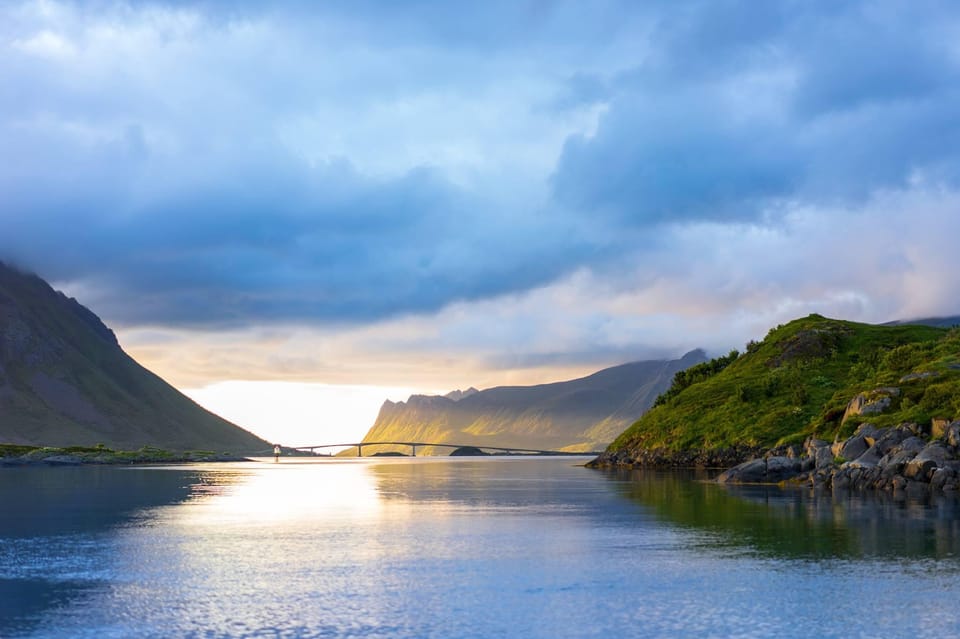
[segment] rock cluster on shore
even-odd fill
[[[803,447],[781,447],[767,452],[763,457],[747,461],[725,471],[716,480],[721,483],[786,483],[836,489],[877,489],[891,491],[901,490],[923,492],[932,490],[953,491],[960,489],[960,420],[948,423],[944,420],[934,420],[932,425],[925,427],[910,422],[888,428],[879,428],[869,423],[862,423],[850,438],[832,443],[811,437],[805,441]]]
[[[683,450],[651,449],[623,449],[616,451],[606,451],[586,465],[592,468],[643,467],[670,468],[727,468],[743,461],[763,455],[764,448],[745,446],[736,446],[722,449]]]

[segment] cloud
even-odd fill
[[[399,32],[385,43],[364,40],[383,28],[368,15],[321,15],[152,5],[147,8],[50,4],[53,12],[9,9],[7,27],[16,37],[1,68],[11,99],[3,101],[0,138],[13,161],[0,170],[3,199],[0,253],[64,284],[89,291],[90,303],[115,321],[128,324],[233,325],[263,321],[310,320],[325,322],[367,321],[408,312],[431,312],[457,300],[481,298],[540,285],[566,272],[581,243],[567,221],[544,215],[530,195],[529,165],[547,167],[565,137],[582,124],[579,114],[545,117],[528,107],[550,91],[534,83],[525,86],[475,52],[440,55],[445,33],[416,46]],[[54,59],[20,43],[56,43],[65,54]],[[412,28],[399,12],[385,17],[403,29]]]
[[[678,356],[699,346],[716,355],[763,337],[771,327],[814,312],[831,317],[874,323],[896,319],[957,314],[956,291],[960,289],[960,274],[950,267],[951,246],[960,232],[960,192],[914,191],[881,193],[853,209],[793,209],[777,227],[707,222],[664,230],[660,243],[620,264],[617,274],[585,268],[542,287],[488,298],[453,303],[434,313],[385,318],[368,323],[333,326],[291,323],[202,333],[170,329],[128,329],[120,332],[121,342],[136,356],[181,385],[198,386],[217,379],[316,380],[339,384],[398,384],[427,389],[538,383],[572,378],[627,361]],[[697,260],[689,259],[689,247],[698,247]]]
[[[373,343],[402,357],[435,344],[439,372],[451,357],[488,367],[577,366],[698,347],[720,320],[732,323],[712,340],[716,345],[749,336],[759,323],[820,308],[878,320],[935,306],[959,285],[944,274],[933,284],[900,286],[908,272],[934,273],[915,248],[933,237],[948,236],[958,176],[958,12],[948,3],[759,3],[730,1],[686,3],[485,3],[476,5],[261,3],[9,3],[0,10],[0,140],[6,160],[0,167],[0,257],[40,271],[127,331],[225,330],[235,336],[270,328],[318,333],[343,345],[339,358]],[[902,247],[885,253],[835,243],[832,233],[856,234],[851,219],[871,226],[870,243]],[[920,223],[904,225],[909,206],[930,204],[940,193],[944,203]],[[297,361],[295,348],[276,368],[297,375],[321,363]],[[880,286],[864,262],[889,275]]]
[[[575,135],[568,140],[551,181],[557,204],[641,228],[688,221],[762,221],[790,204],[822,205],[858,203],[878,190],[903,188],[919,177],[938,183],[957,185],[960,94],[956,89],[960,63],[955,44],[958,13],[940,2],[903,7],[897,3],[859,3],[840,10],[816,2],[797,6],[730,2],[695,5],[667,14],[651,36],[657,55],[611,79],[613,96],[594,136]]]

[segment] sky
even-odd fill
[[[0,259],[36,272],[101,315],[134,357],[200,402],[268,439],[297,444],[361,438],[384,400],[461,388],[556,381],[632,360],[678,356],[698,346],[715,355],[763,336],[771,326],[812,313],[866,322],[960,314],[960,270],[955,266],[960,227],[960,9],[954,2],[553,1],[426,2],[13,2],[0,3]]]

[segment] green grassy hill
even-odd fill
[[[935,418],[954,419],[960,417],[960,330],[916,325],[879,326],[835,320],[813,315],[773,328],[762,342],[751,342],[742,354],[737,351],[678,373],[671,388],[658,399],[654,407],[619,436],[607,449],[608,453],[660,449],[668,451],[724,449],[734,447],[769,447],[800,442],[809,435],[831,440],[836,436],[848,436],[864,420],[883,427],[904,422],[929,423]],[[863,392],[860,403],[884,410],[873,414],[844,415],[850,401]]]
[[[100,444],[119,449],[136,449],[147,445],[179,450],[200,449],[240,453],[271,448],[267,442],[200,407],[157,376],[141,366],[122,350],[113,332],[89,309],[53,289],[38,276],[25,274],[0,262],[0,443],[47,446],[93,446]]]

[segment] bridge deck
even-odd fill
[[[549,450],[521,447],[502,447],[477,444],[463,444],[428,442],[394,441],[368,441],[362,442],[313,445],[290,447],[296,450],[311,450],[329,448],[355,448],[362,449],[362,447],[387,445],[402,446],[409,446],[415,450],[418,447],[442,447],[454,449],[461,448],[474,448],[482,450],[505,452],[542,454],[551,455],[595,455],[600,454],[592,451],[582,452],[573,452]]]

